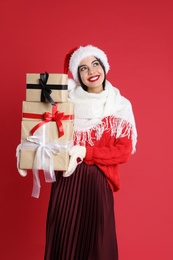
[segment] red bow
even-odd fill
[[[61,121],[62,120],[73,120],[73,115],[64,115],[64,112],[61,112],[57,110],[57,106],[52,106],[52,113],[48,112],[45,112],[43,115],[41,114],[23,113],[23,117],[39,119],[43,119],[43,121],[38,123],[37,125],[33,127],[31,131],[32,136],[36,130],[40,127],[46,123],[53,121],[55,121],[59,132],[59,137],[63,136],[64,134],[64,130],[63,125]]]

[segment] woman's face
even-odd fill
[[[82,60],[79,65],[79,71],[81,79],[84,85],[86,85],[88,88],[88,92],[93,93],[101,93],[99,92],[103,91],[103,83],[105,76],[104,71],[98,60],[93,56],[89,57],[88,57]]]

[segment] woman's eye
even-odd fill
[[[94,62],[93,65],[95,67],[99,65],[99,62]]]
[[[87,68],[84,66],[80,68],[80,71],[85,71]]]

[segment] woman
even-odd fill
[[[69,80],[69,101],[75,104],[74,116],[74,145],[69,152],[70,158],[69,166],[67,172],[56,172],[57,181],[52,186],[49,206],[47,220],[45,260],[118,260],[118,254],[115,223],[113,193],[119,189],[118,164],[127,162],[131,154],[135,152],[136,140],[137,136],[134,118],[130,102],[121,95],[118,89],[112,86],[106,79],[106,75],[109,70],[109,65],[106,54],[98,48],[91,45],[78,47],[67,55],[65,61],[65,73],[70,70],[74,79]]]

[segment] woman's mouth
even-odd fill
[[[88,78],[88,81],[93,82],[97,81],[99,79],[100,75],[95,75],[97,76],[92,76]]]

